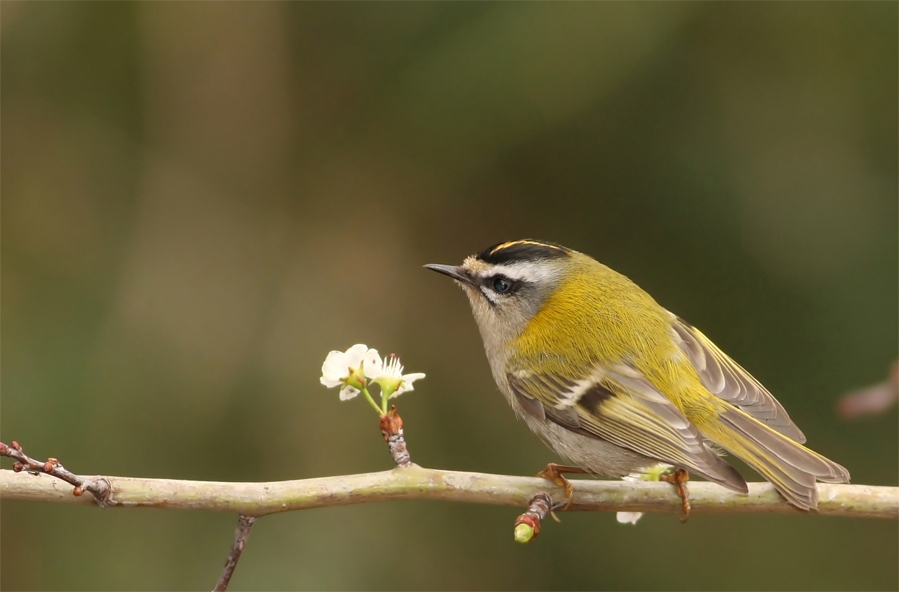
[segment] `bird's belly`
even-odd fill
[[[540,419],[527,412],[520,404],[509,387],[505,374],[505,362],[495,365],[491,364],[494,376],[501,391],[517,416],[525,421],[531,430],[549,447],[567,462],[596,474],[611,477],[623,477],[656,465],[658,461],[603,440],[578,434],[547,420]]]
[[[606,441],[578,434],[549,421],[543,421],[525,414],[520,415],[532,430],[552,449],[568,463],[584,468],[596,474],[612,477],[622,477],[634,472],[639,472],[659,462]]]

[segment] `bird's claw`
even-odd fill
[[[570,507],[573,501],[574,493],[574,488],[571,482],[563,476],[563,473],[588,473],[584,468],[549,463],[537,476],[551,481],[558,486],[562,488],[565,494],[566,501],[554,505],[552,509],[553,512],[559,509],[566,512]],[[558,520],[553,513],[554,518]]]
[[[689,479],[689,475],[687,471],[678,467],[671,473],[666,475],[664,474],[659,476],[659,480],[674,484],[677,494],[682,499],[682,514],[679,518],[682,523],[686,522],[690,516],[691,508],[689,500],[689,492],[687,486]]]

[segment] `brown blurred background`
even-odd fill
[[[897,353],[897,52],[896,3],[28,3],[2,2],[2,440],[20,440],[34,457],[58,456],[74,472],[220,480],[278,480],[387,469],[391,466],[372,411],[361,401],[343,404],[317,382],[326,352],[359,342],[402,355],[408,370],[429,375],[400,401],[413,458],[423,466],[532,475],[554,457],[513,416],[496,390],[465,298],[449,281],[420,268],[426,262],[452,263],[496,241],[527,236],[554,240],[593,255],[638,282],[666,306],[697,325],[779,396],[815,449],[850,468],[855,483],[897,485],[897,413],[848,424],[834,414],[839,394],[882,379]],[[800,516],[695,516],[684,526],[672,515],[648,515],[636,527],[619,525],[611,514],[569,514],[526,548],[512,543],[512,508],[417,502],[353,506],[269,517],[257,524],[232,589],[897,589],[897,522]],[[2,587],[6,589],[207,589],[214,584],[232,537],[235,516],[197,512],[116,510],[6,502],[2,503]]]

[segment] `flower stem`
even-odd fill
[[[367,389],[367,387],[362,387],[361,391],[369,403],[375,410],[379,415],[384,415],[387,411],[382,411],[380,406],[375,402],[370,394]]]

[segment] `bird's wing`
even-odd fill
[[[744,412],[797,442],[804,443],[806,438],[776,399],[749,373],[718,348],[715,344],[696,328],[672,314],[674,331],[678,344],[687,356],[699,375],[704,386],[712,393],[724,400],[740,408]]]
[[[550,421],[576,433],[606,441],[654,459],[681,467],[737,491],[747,492],[746,484],[741,475],[706,444],[702,435],[676,407],[647,380],[629,367],[600,369],[591,377],[580,380],[569,380],[556,375],[515,373],[507,376],[512,391],[523,409],[537,418]]]

